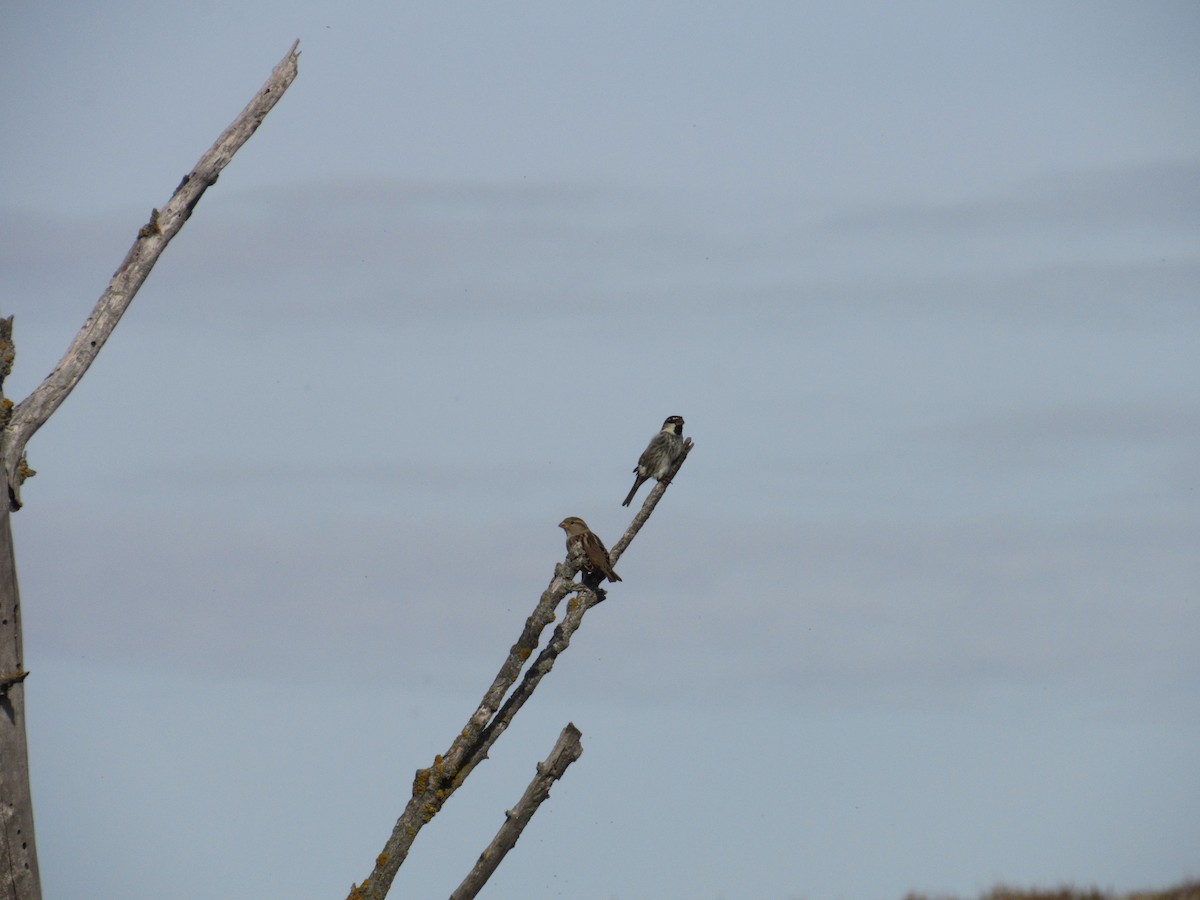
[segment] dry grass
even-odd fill
[[[1190,880],[1164,890],[1137,891],[1125,894],[1119,894],[1094,888],[1083,889],[1067,886],[1050,889],[1029,888],[1025,889],[999,885],[980,895],[979,900],[1200,900],[1200,880]],[[903,900],[953,900],[953,898],[935,898],[911,891]]]

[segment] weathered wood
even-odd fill
[[[162,210],[154,209],[147,224],[140,228],[132,247],[62,359],[36,390],[15,407],[3,394],[3,381],[10,371],[15,353],[11,317],[0,320],[0,466],[8,500],[0,510],[0,900],[41,900],[41,891],[34,834],[24,711],[24,668],[20,603],[9,511],[21,508],[20,487],[33,472],[26,463],[24,448],[34,433],[44,424],[87,371],[170,240],[179,232],[206,189],[213,184],[235,153],[249,138],[298,74],[298,40],[255,96],[182,181]]]
[[[9,510],[0,507],[0,898],[7,900],[36,900],[41,896],[28,768],[25,721],[24,668],[20,603]]]
[[[522,632],[478,707],[444,754],[436,757],[431,767],[419,769],[413,779],[412,794],[365,881],[352,886],[347,900],[384,900],[419,831],[433,818],[478,764],[487,758],[489,750],[552,667],[560,654],[567,649],[586,612],[604,599],[604,592],[583,582],[574,581],[582,560],[577,548],[564,562],[556,565],[554,576],[526,621]],[[688,439],[684,452],[664,480],[657,484],[614,549],[613,560],[626,549],[648,519],[690,451],[693,443]],[[568,603],[563,621],[556,627],[549,642],[517,682],[523,666],[538,645],[542,632],[554,621],[557,605],[569,594],[576,594]]]
[[[458,888],[450,895],[450,900],[473,900],[493,874],[508,851],[512,849],[526,826],[543,801],[548,798],[553,782],[560,779],[570,765],[582,755],[581,732],[571,723],[567,723],[546,760],[538,765],[535,776],[516,805],[506,813],[505,822]]]
[[[0,464],[7,479],[10,508],[20,509],[20,486],[31,473],[24,461],[25,444],[59,406],[89,368],[171,239],[180,231],[207,188],[214,184],[237,150],[248,141],[298,73],[297,40],[256,95],[180,183],[164,207],[152,211],[148,222],[139,229],[133,245],[61,360],[37,388],[11,411],[0,448]]]

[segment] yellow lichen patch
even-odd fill
[[[10,374],[15,357],[15,344],[12,338],[12,316],[0,320],[0,380]]]
[[[417,769],[413,782],[412,790],[413,797],[423,792],[427,789],[430,775],[430,768]]]
[[[377,857],[376,862],[376,866],[380,867],[384,866],[387,862],[389,858],[389,854],[385,851],[382,851]]]
[[[149,222],[139,230],[138,235],[139,239],[143,239],[152,236],[162,234],[162,230],[159,224],[159,211],[156,207],[152,212]]]

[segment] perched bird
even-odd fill
[[[633,470],[636,476],[633,486],[622,505],[629,506],[639,488],[647,479],[652,478],[661,481],[683,451],[684,441],[682,434],[684,420],[680,415],[669,416],[664,422],[661,431],[652,438],[638,460],[637,467]]]
[[[570,553],[577,543],[582,545],[584,572],[601,573],[601,581],[605,576],[611,582],[618,582],[622,580],[613,569],[609,554],[599,537],[595,535],[581,517],[569,516],[559,523],[559,527],[565,531],[567,536],[566,543],[567,548]]]

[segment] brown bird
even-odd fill
[[[684,440],[682,434],[684,420],[681,416],[675,415],[667,418],[664,422],[661,430],[650,441],[638,460],[637,467],[633,470],[636,476],[633,486],[622,505],[629,506],[639,488],[647,479],[654,478],[660,482],[682,453],[684,448]]]
[[[601,574],[611,582],[618,582],[622,580],[613,569],[608,551],[598,536],[593,533],[581,517],[569,516],[559,523],[559,527],[565,531],[567,536],[566,543],[567,548],[570,553],[576,544],[582,544],[583,568],[585,572],[592,573],[597,572]]]

